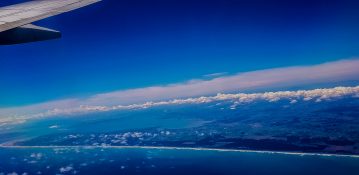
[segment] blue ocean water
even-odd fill
[[[320,174],[331,175],[359,175],[359,158],[355,157],[345,156],[303,155],[273,153],[244,152],[232,151],[204,150],[182,149],[135,148],[67,147],[36,147],[6,148],[4,147],[0,149],[0,175],[8,175],[52,174],[84,174],[88,175],[95,174],[144,174],[148,175],[169,174],[184,174],[188,175],[195,174],[205,174],[214,175],[218,174],[249,175],[264,175],[268,174],[285,175],[316,175]]]

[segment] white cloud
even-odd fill
[[[43,156],[43,154],[39,153],[33,153],[29,156],[32,158],[36,158],[34,159],[40,160]]]
[[[298,102],[298,101],[294,99],[295,100],[291,100],[290,103],[290,104],[294,104]]]
[[[51,129],[55,129],[60,127],[57,125],[53,125],[48,127]]]
[[[219,73],[215,73],[204,75],[204,77],[211,78],[220,77],[225,75],[229,73],[225,72],[217,72]]]
[[[100,104],[105,105],[128,104],[139,103],[149,101],[154,101],[178,98],[184,98],[221,93],[268,88],[296,86],[317,83],[330,83],[335,82],[355,80],[359,81],[359,59],[357,60],[347,60],[339,61],[312,66],[293,67],[272,69],[240,73],[235,75],[216,78],[209,80],[202,80],[192,81],[185,83],[166,85],[168,86],[156,86],[145,88],[133,89],[122,91],[118,91],[96,95],[84,101],[83,105],[93,105]]]
[[[74,169],[70,164],[69,166],[63,167],[62,167],[58,170],[62,173],[66,173],[72,171]]]
[[[359,81],[359,59],[351,59],[332,62],[311,66],[302,66],[270,69],[241,73],[234,75],[215,78],[208,80],[192,80],[184,83],[172,84],[164,86],[155,86],[143,88],[124,90],[94,95],[83,99],[68,99],[52,101],[43,103],[20,107],[6,108],[0,108],[0,126],[9,123],[16,121],[23,121],[28,119],[58,115],[68,115],[91,112],[143,108],[162,105],[193,103],[205,103],[217,100],[235,99],[242,103],[262,99],[270,102],[274,102],[284,98],[289,98],[293,102],[299,98],[306,100],[316,99],[318,102],[326,99],[353,93],[357,97],[358,87],[342,87],[330,89],[319,89],[308,91],[288,91],[246,94],[242,93],[238,94],[223,94],[223,93],[270,88],[280,88],[325,83],[333,83],[345,81]],[[198,96],[207,96],[217,93],[221,93],[215,96],[205,97]],[[171,99],[180,99],[178,100],[169,100]]]
[[[18,175],[18,173],[14,172],[10,173],[6,174],[8,175]]]
[[[270,102],[276,102],[280,100],[288,100],[288,103],[291,104],[298,103],[299,100],[306,101],[311,101],[320,102],[324,100],[329,100],[336,99],[344,97],[355,97],[359,95],[359,86],[354,87],[339,87],[322,89],[291,91],[266,92],[264,93],[252,93],[248,94],[244,93],[232,94],[218,94],[215,96],[199,97],[195,98],[177,99],[165,101],[153,102],[149,102],[137,104],[127,105],[103,106],[94,106],[82,105],[78,107],[69,108],[65,109],[57,109],[49,110],[43,113],[39,113],[31,115],[23,116],[15,118],[7,118],[7,120],[0,120],[0,123],[5,122],[12,123],[18,120],[23,120],[37,118],[47,117],[59,115],[74,115],[95,112],[105,112],[117,110],[125,110],[144,109],[159,106],[171,105],[192,104],[199,104],[231,100],[233,104],[230,109],[235,109],[239,104],[243,104],[255,102],[260,100]]]

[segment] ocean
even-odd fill
[[[177,148],[161,147],[75,147],[58,147],[54,146],[36,147],[28,147],[0,147],[0,175],[19,175],[42,174],[83,174],[87,175],[98,174],[127,174],[151,175],[168,174],[175,175],[179,174],[194,175],[221,175],[225,174],[236,175],[264,175],[268,174],[285,175],[359,175],[359,157],[346,155],[310,154],[274,152],[207,149]]]

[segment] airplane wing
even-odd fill
[[[44,40],[50,39],[57,38],[61,36],[59,32],[54,30],[48,29],[30,24],[30,23],[46,18],[53,16],[76,9],[77,9],[97,2],[101,0],[35,0],[23,3],[0,8],[0,44],[14,44],[21,43]],[[51,36],[52,32],[54,36]],[[44,34],[42,38],[42,33]]]

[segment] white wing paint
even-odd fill
[[[37,26],[30,24],[30,23],[46,18],[70,11],[95,3],[101,0],[36,0],[23,3],[0,8],[0,44],[15,44],[22,43],[45,40],[57,38],[61,37],[61,33],[57,31]]]

